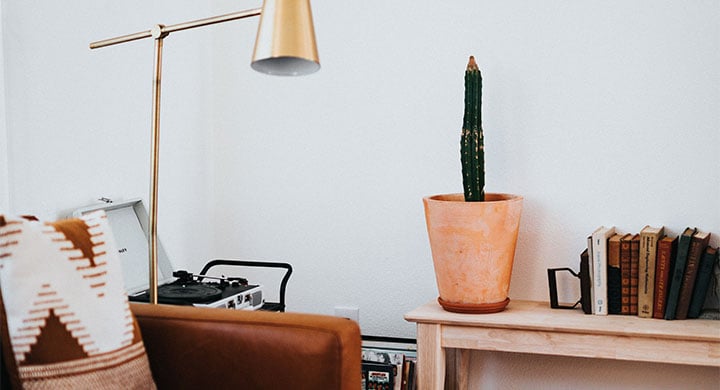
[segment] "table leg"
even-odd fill
[[[468,386],[469,359],[471,350],[466,349],[455,349],[456,366],[455,370],[456,385],[458,390],[467,390]]]
[[[445,348],[446,362],[446,367],[445,390],[467,390],[468,380],[468,365],[470,353],[470,350],[464,349],[453,349]]]
[[[441,325],[435,324],[417,323],[417,338],[418,356],[416,369],[417,373],[418,389],[423,390],[442,390],[444,386],[445,372],[445,354],[441,344]]]

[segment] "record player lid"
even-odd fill
[[[141,199],[132,199],[132,200],[88,206],[75,210],[72,216],[77,217],[96,210],[105,210],[109,224],[113,232],[122,264],[125,287],[129,296],[145,291],[149,288],[149,254],[147,238],[148,216]],[[158,238],[158,281],[160,285],[173,281],[172,267],[161,243]]]

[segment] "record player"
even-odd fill
[[[222,308],[255,310],[263,306],[262,289],[260,285],[249,285],[247,279],[236,277],[212,277],[205,275],[194,275],[184,270],[179,270],[172,273],[176,280],[158,286],[158,302],[166,304],[189,305]],[[128,295],[129,301],[144,302],[149,302],[149,293],[145,290],[133,295]],[[211,281],[203,281],[208,278]]]
[[[162,244],[158,241],[158,303],[249,310],[256,310],[264,306],[263,286],[256,284],[249,284],[247,279],[241,277],[211,276],[205,274],[209,268],[207,264],[199,276],[183,270],[174,271]],[[126,290],[130,301],[149,302],[148,288],[149,284],[147,228],[148,217],[141,199],[136,199],[114,203],[104,198],[105,203],[82,208],[73,212],[73,216],[77,217],[102,208],[106,213],[108,222],[113,231],[121,261]]]

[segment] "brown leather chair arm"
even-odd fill
[[[358,390],[361,385],[361,339],[358,324],[348,319],[321,315],[217,309],[131,303],[131,308],[139,323],[155,381],[160,389],[192,388],[225,389],[339,389]]]

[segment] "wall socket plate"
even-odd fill
[[[339,306],[335,306],[334,311],[335,316],[348,318],[355,321],[359,323],[359,306],[344,305]]]

